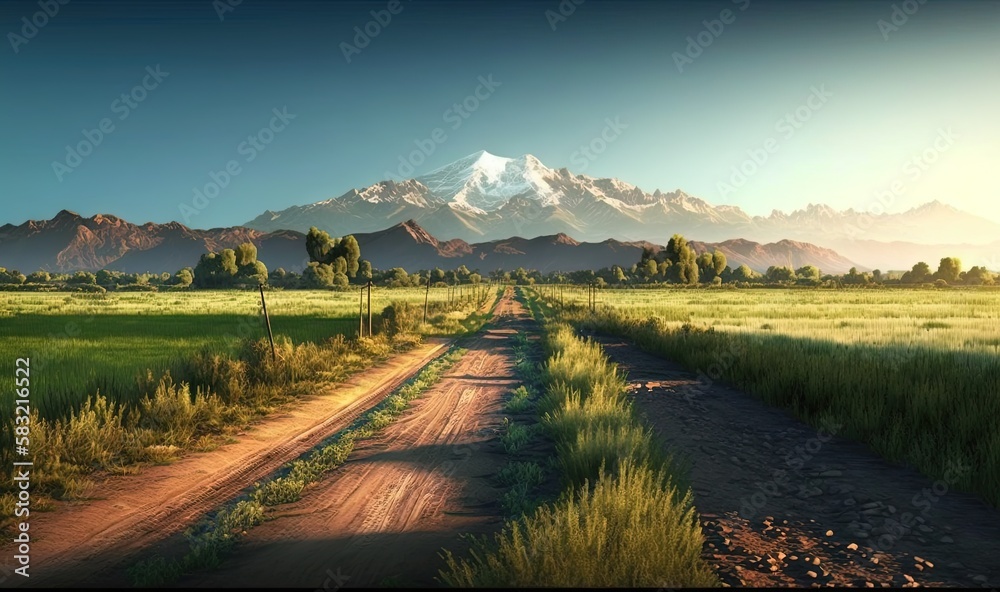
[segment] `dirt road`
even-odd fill
[[[817,431],[780,409],[772,408],[744,393],[717,385],[699,386],[695,376],[673,363],[657,358],[618,338],[599,337],[607,353],[629,377],[635,404],[669,446],[689,459],[695,499],[707,539],[703,556],[717,568],[724,582],[733,586],[912,586],[911,581],[926,586],[988,587],[1000,583],[1000,513],[971,495],[955,492],[946,478],[935,482],[910,469],[884,461],[864,446],[837,436],[836,424]]]
[[[449,340],[433,340],[349,379],[345,384],[331,386],[264,420],[239,436],[239,441],[210,452],[192,454],[172,464],[145,468],[140,475],[109,477],[96,484],[93,495],[99,499],[73,503],[59,503],[53,512],[32,512],[30,530],[32,537],[30,579],[11,577],[3,585],[59,587],[102,584],[109,576],[127,585],[122,572],[135,558],[136,553],[180,531],[218,506],[237,496],[239,492],[320,443],[323,439],[346,426],[413,375],[425,364],[446,352]],[[2,550],[8,556],[9,545]]]
[[[431,389],[412,403],[400,418],[373,439],[358,442],[348,462],[306,492],[300,501],[274,508],[274,519],[252,530],[220,569],[184,578],[179,584],[191,587],[282,586],[332,590],[342,586],[402,585],[436,585],[437,570],[445,565],[439,556],[442,546],[461,553],[468,547],[458,536],[462,533],[488,534],[501,528],[499,495],[492,478],[506,460],[498,438],[502,427],[502,403],[505,395],[519,384],[515,379],[509,336],[526,327],[530,318],[509,292],[497,306],[494,322],[465,346],[469,352]]]

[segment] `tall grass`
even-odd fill
[[[1000,505],[1000,357],[971,334],[962,339],[971,323],[956,316],[966,314],[980,331],[1000,329],[996,321],[1000,309],[990,309],[993,293],[981,295],[965,294],[967,309],[947,313],[953,328],[930,331],[942,340],[931,343],[917,343],[900,337],[898,341],[886,336],[847,344],[830,335],[840,327],[803,336],[782,329],[785,311],[773,310],[773,330],[731,330],[716,324],[669,321],[677,316],[676,310],[652,317],[628,309],[628,299],[620,298],[594,315],[578,307],[568,307],[561,315],[578,326],[627,337],[648,351],[676,361],[710,379],[724,381],[755,394],[771,405],[788,408],[803,420],[818,426],[831,423],[843,425],[839,434],[864,442],[887,459],[909,463],[934,479],[952,479],[957,488],[977,493],[993,505]],[[835,326],[843,307],[826,310],[804,307],[786,314],[797,317],[807,313],[828,317],[821,322]],[[744,306],[746,296],[731,296],[733,307]],[[850,295],[867,303],[879,296]],[[877,316],[869,319],[868,330],[881,324]],[[908,302],[908,295],[893,291],[901,303]],[[735,313],[731,310],[720,315],[723,320]],[[965,338],[966,348],[953,345]],[[937,305],[927,305],[928,310],[938,311]],[[821,297],[804,293],[804,299]]]
[[[640,424],[625,396],[625,382],[597,345],[578,339],[567,324],[546,325],[546,344],[551,354],[542,377],[547,391],[539,405],[544,425],[555,441],[566,484],[565,493],[556,502],[539,507],[534,513],[510,522],[492,539],[475,539],[469,558],[459,558],[445,551],[447,569],[441,572],[442,581],[452,586],[556,586],[560,587],[647,586],[702,587],[718,585],[718,580],[701,558],[703,540],[689,490],[679,488],[674,466],[647,429]]]

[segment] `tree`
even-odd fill
[[[918,284],[930,282],[932,278],[932,276],[929,265],[924,262],[919,262],[914,265],[911,271],[905,273],[901,281],[903,283]]]
[[[939,279],[944,280],[950,284],[957,283],[961,273],[961,263],[959,259],[955,257],[945,257],[940,260],[939,268],[932,278],[936,280]]]
[[[173,285],[184,287],[190,286],[193,282],[194,278],[194,274],[192,269],[188,267],[180,270],[174,275],[173,281]]]
[[[257,261],[257,247],[249,242],[239,244],[235,251],[236,263],[238,267],[250,266]]]
[[[649,281],[655,276],[656,276],[659,268],[655,259],[648,259],[642,264],[640,266],[639,272],[643,278]]]
[[[481,275],[478,273],[471,273],[468,278],[469,282],[473,285],[477,285],[481,283],[482,279]]]
[[[371,263],[367,260],[361,260],[359,264],[359,270],[357,276],[358,277],[365,280],[370,280],[372,277],[372,268]]]
[[[327,258],[333,247],[333,242],[327,232],[319,230],[317,227],[311,227],[306,236],[306,249],[311,261],[319,263],[329,263]]]
[[[806,265],[794,271],[797,279],[815,281],[820,281],[822,276],[820,269],[812,265]]]
[[[992,285],[994,282],[993,274],[983,267],[977,266],[973,266],[965,275],[964,282],[969,285]]]
[[[119,274],[106,270],[99,270],[96,275],[96,283],[104,287],[109,287],[117,285],[117,278]]]
[[[749,282],[754,279],[756,275],[754,271],[745,264],[743,264],[732,273],[733,280],[737,282]]]
[[[341,272],[335,272],[333,276],[332,283],[335,288],[343,289],[349,287],[349,279],[347,275]]]
[[[410,285],[409,277],[404,268],[397,267],[390,270],[389,275],[389,287],[405,287]]]
[[[46,283],[50,281],[51,277],[47,271],[40,270],[27,275],[26,281],[30,283]]]
[[[334,284],[334,271],[330,265],[311,261],[304,270],[302,276],[303,282],[306,287],[317,288],[331,288]]]
[[[19,285],[24,283],[27,277],[16,270],[11,270],[9,271],[4,268],[0,267],[0,284],[10,284]]]
[[[93,273],[82,271],[76,272],[66,283],[82,285],[96,285],[96,277]]]
[[[720,251],[716,250],[713,254],[713,263],[716,276],[721,276],[724,271],[728,266],[727,263],[728,263],[725,254]]]
[[[794,271],[791,267],[785,266],[770,266],[766,272],[765,276],[770,282],[779,283],[794,281],[797,279]]]

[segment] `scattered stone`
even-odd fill
[[[915,569],[922,572],[924,568],[921,564],[918,563],[914,565]]]
[[[831,530],[827,530],[825,534],[828,537],[832,537],[834,534],[835,533]]]
[[[862,504],[861,509],[866,510],[871,509],[878,508],[881,506],[881,502],[869,502],[869,503]]]
[[[909,582],[914,582],[914,578],[911,576],[907,574],[903,574],[904,579],[908,580],[906,581]]]
[[[788,556],[783,552],[778,552],[777,555],[777,560],[782,561]]]
[[[844,505],[849,506],[853,506],[857,503],[853,498],[849,498],[844,501]]]
[[[954,539],[951,537],[946,535],[940,538],[940,542],[948,544],[954,543]]]
[[[871,562],[875,564],[878,564],[879,562],[879,558],[874,556],[871,558]]]
[[[978,575],[974,577],[973,576],[972,580],[980,583],[986,583],[988,580],[987,576],[983,575]]]
[[[818,574],[814,571],[810,571],[812,570],[806,572],[806,575],[811,578],[817,578]]]
[[[924,561],[924,559],[918,556],[914,556],[913,560],[919,563],[923,563]]]
[[[928,568],[934,568],[934,564],[932,562],[924,560],[924,565]]]
[[[811,561],[813,565],[820,565],[821,561],[820,558],[816,557],[813,557],[812,561]]]
[[[798,556],[796,555],[792,555],[788,558],[792,561],[796,561],[798,560]]]
[[[892,514],[896,513],[896,508],[892,505],[888,505],[887,508],[890,514]]]
[[[854,551],[858,550],[858,545],[855,543],[850,543],[847,547],[847,549]]]
[[[875,584],[871,582],[867,581],[866,580],[865,585],[866,587],[870,588],[874,588],[875,586]]]
[[[932,532],[934,530],[930,527],[925,525],[926,524],[922,524],[918,526],[918,528],[921,532],[928,533]]]

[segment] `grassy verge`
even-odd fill
[[[485,537],[475,541],[469,558],[458,558],[446,551],[447,569],[441,572],[442,581],[453,586],[556,586],[560,587],[649,586],[700,587],[719,585],[710,567],[701,560],[702,537],[689,490],[679,487],[673,464],[646,428],[641,425],[626,397],[624,380],[597,345],[577,338],[568,324],[545,323],[545,344],[550,356],[541,377],[545,392],[536,409],[548,434],[556,441],[557,460],[562,470],[566,490],[558,500],[508,523],[492,541]],[[533,478],[533,468],[509,468],[525,481]],[[545,314],[541,304],[528,301],[534,314]]]
[[[452,366],[465,354],[465,350],[458,349],[429,364],[412,380],[370,411],[353,426],[337,434],[332,440],[302,458],[291,463],[277,476],[264,482],[255,484],[251,493],[221,510],[211,518],[188,531],[189,552],[180,559],[157,557],[141,562],[129,569],[129,574],[135,586],[157,586],[172,582],[184,574],[216,567],[246,532],[266,520],[266,507],[298,501],[305,488],[326,473],[342,465],[353,450],[355,442],[372,436],[393,422],[412,401],[438,381],[446,370]]]
[[[1000,506],[1000,401],[1000,358],[984,353],[884,345],[838,344],[823,340],[779,335],[727,333],[706,325],[685,324],[675,327],[656,318],[644,319],[621,311],[604,309],[594,315],[577,308],[568,308],[563,317],[580,327],[628,338],[647,351],[674,360],[697,372],[703,381],[720,380],[761,397],[766,403],[790,409],[797,417],[814,426],[841,425],[840,435],[863,442],[888,460],[908,463],[933,479],[948,479],[949,485],[978,494],[994,506]]]

